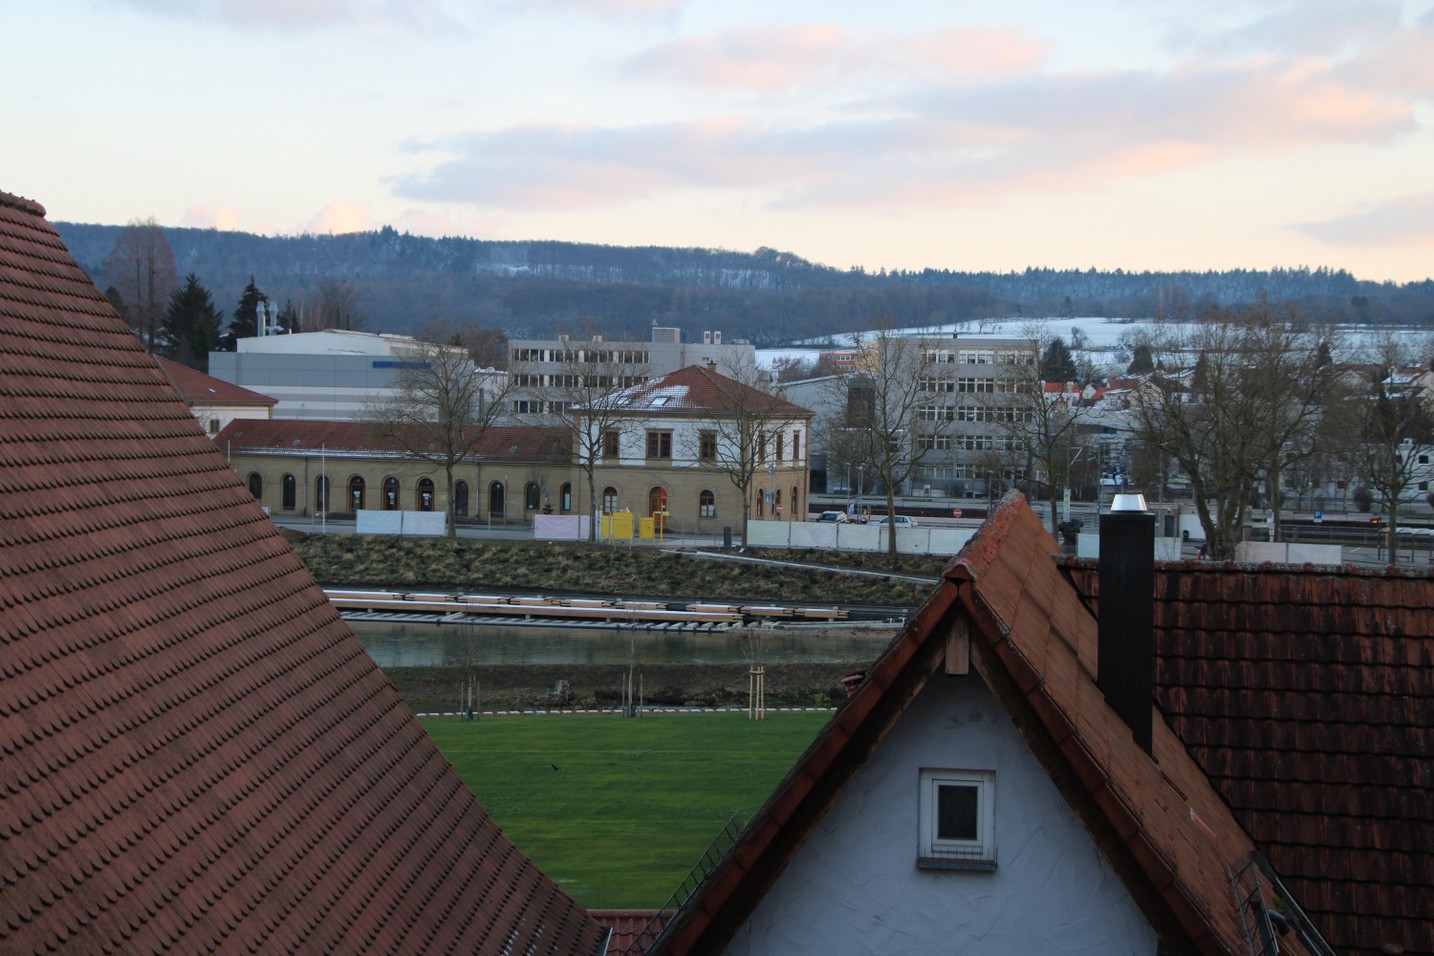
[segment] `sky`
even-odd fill
[[[1330,267],[1370,280],[1418,281],[1434,273],[1434,0],[887,0],[11,0],[0,66],[6,121],[0,129],[0,189],[44,203],[52,220],[120,224],[136,220],[283,236],[392,228],[420,235],[784,251],[839,269],[1023,270],[1026,266],[1137,271]]]

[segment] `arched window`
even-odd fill
[[[756,518],[762,518],[765,513],[765,493],[763,489],[759,487],[756,494]]]
[[[330,483],[329,478],[325,475],[319,477],[316,481],[315,489],[316,509],[317,513],[325,513],[329,511]]]
[[[648,511],[656,519],[655,528],[661,529],[665,528],[666,513],[668,506],[668,496],[665,488],[661,486],[655,486],[649,489],[648,498]]]
[[[296,509],[297,487],[297,482],[294,475],[286,473],[282,477],[282,509],[286,511],[292,511]]]
[[[782,493],[780,489],[775,489],[774,500],[773,517],[780,520],[782,516]]]
[[[435,488],[434,483],[431,479],[424,477],[418,483],[417,490],[419,511],[430,512],[434,510],[435,498]]]
[[[453,512],[455,516],[466,517],[469,512],[469,486],[467,482],[462,480],[454,482],[454,489]]]
[[[716,518],[715,500],[715,496],[713,492],[709,490],[701,490],[699,497],[699,518]]]
[[[503,484],[495,481],[489,487],[489,519],[503,520],[505,513],[505,490]]]
[[[385,510],[399,510],[400,481],[395,477],[390,476],[385,478],[383,483],[384,499],[384,506]]]
[[[793,486],[791,490],[790,505],[790,512],[791,520],[802,520],[802,515],[799,506],[799,490],[798,486]]]
[[[572,484],[566,483],[561,486],[560,504],[562,513],[570,513],[572,510]]]
[[[602,495],[602,513],[607,514],[614,514],[618,509],[618,491],[613,487],[609,486],[604,488]]]
[[[365,509],[365,482],[361,476],[355,475],[349,481],[349,490],[350,510],[354,512]]]
[[[261,475],[256,472],[251,472],[247,477],[248,488],[251,494],[256,501],[262,501],[263,487],[263,480]]]
[[[525,485],[524,492],[524,507],[526,511],[537,511],[540,506],[540,486],[534,482],[530,482]]]

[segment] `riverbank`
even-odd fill
[[[572,708],[612,707],[620,705],[629,667],[615,664],[556,665],[550,664],[504,664],[477,666],[478,701],[475,709],[539,711],[556,707],[548,694],[560,680],[569,681]],[[747,705],[750,675],[748,664],[640,664],[632,671],[643,702],[650,705],[710,707]],[[871,663],[869,659],[844,662],[778,663],[765,665],[765,695],[768,706],[832,706],[846,697],[840,678]],[[417,713],[448,713],[462,710],[464,671],[462,667],[390,667],[384,671],[405,702]]]

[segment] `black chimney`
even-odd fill
[[[1147,753],[1151,752],[1154,666],[1153,629],[1154,607],[1154,515],[1146,511],[1143,496],[1132,494],[1116,495],[1111,511],[1100,518],[1099,544],[1098,685],[1109,704],[1130,728],[1136,741]]]

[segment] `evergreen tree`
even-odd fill
[[[231,340],[259,336],[259,323],[262,317],[263,307],[268,303],[268,298],[257,286],[253,275],[244,289],[238,304],[233,313],[226,338]]]
[[[1154,371],[1155,367],[1151,348],[1149,344],[1141,343],[1134,347],[1132,360],[1127,368],[1127,374],[1142,374]]]
[[[178,362],[192,368],[207,370],[208,353],[218,345],[223,314],[215,308],[209,291],[199,284],[196,276],[192,272],[186,279],[184,285],[173,293],[162,326],[162,351]]]
[[[295,333],[300,331],[300,323],[298,313],[291,300],[286,300],[284,307],[278,312],[275,322],[285,333]]]
[[[1050,340],[1040,359],[1040,377],[1042,381],[1063,383],[1075,381],[1078,373],[1074,358],[1064,340],[1058,336]]]

